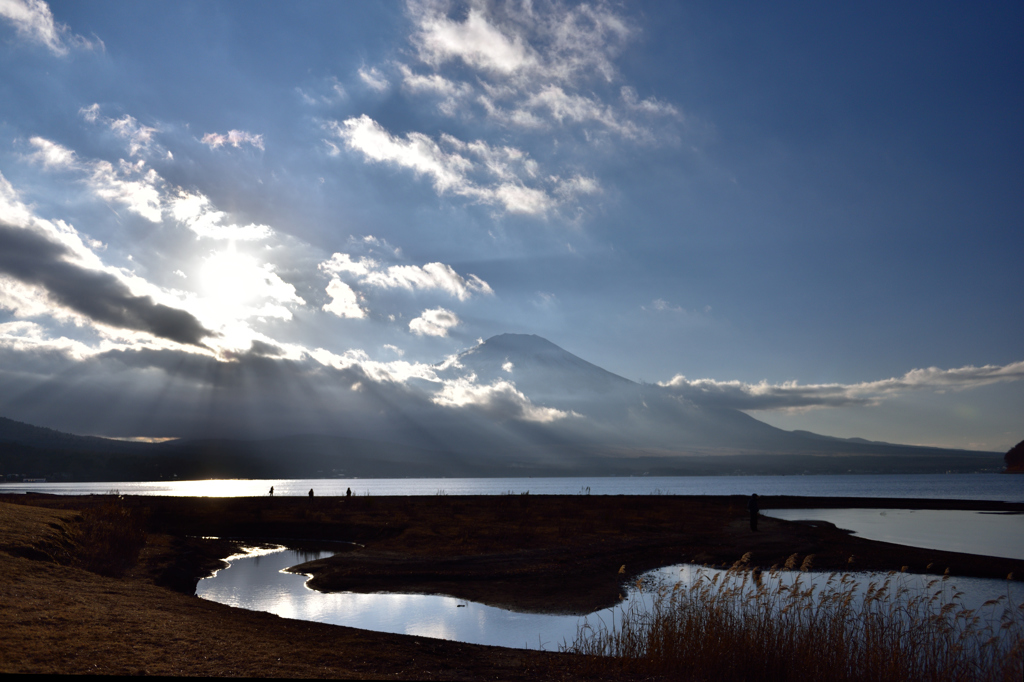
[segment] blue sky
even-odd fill
[[[251,419],[273,408],[274,382],[255,381],[244,393],[221,392],[215,377],[261,363],[291,382],[329,392],[368,386],[423,390],[454,409],[492,397],[495,387],[460,384],[460,397],[430,366],[497,333],[533,333],[626,378],[667,385],[689,399],[731,405],[779,427],[907,443],[1004,451],[1024,437],[1024,306],[1020,261],[1024,246],[1024,56],[1021,4],[887,3],[485,3],[55,2],[0,0],[0,243],[0,414],[57,428],[121,437],[181,436],[196,401],[244,400]],[[107,404],[117,395],[126,417],[75,407]],[[525,405],[512,380],[500,388]]]

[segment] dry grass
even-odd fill
[[[960,593],[951,592],[947,576],[932,579],[921,591],[907,588],[908,577],[896,572],[864,585],[851,574],[830,574],[825,584],[816,588],[800,573],[749,570],[741,559],[731,570],[713,574],[701,570],[690,584],[660,585],[647,595],[652,608],[641,608],[636,600],[623,613],[618,626],[584,626],[566,651],[579,654],[582,670],[604,670],[617,665],[624,674],[666,676],[676,679],[755,680],[824,679],[832,680],[1021,680],[1024,672],[1024,605],[1010,605],[1005,597],[988,601],[978,612],[963,607]]]
[[[119,577],[136,564],[141,550],[146,542],[145,510],[126,505],[119,496],[110,496],[103,504],[91,507],[83,511],[77,526],[74,539],[77,546],[74,564],[89,571],[110,577]]]

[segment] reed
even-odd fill
[[[854,574],[832,574],[817,588],[802,574],[775,570],[762,572],[748,567],[743,559],[726,572],[699,571],[690,584],[658,585],[640,598],[649,600],[652,608],[642,608],[637,597],[624,609],[617,625],[580,626],[575,641],[561,648],[579,655],[580,673],[605,671],[616,665],[624,676],[665,676],[672,679],[755,680],[823,679],[834,680],[1021,680],[1024,673],[1024,605],[1010,605],[1006,596],[986,602],[977,612],[963,607],[960,594],[951,588],[948,575],[929,581],[923,589],[909,589],[907,576],[894,572],[864,585]]]
[[[146,515],[144,510],[126,505],[118,496],[111,495],[104,503],[84,510],[78,522],[74,536],[77,549],[73,563],[84,569],[106,576],[120,577],[135,565],[146,540]]]

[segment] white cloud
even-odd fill
[[[100,116],[100,106],[97,102],[91,105],[80,108],[79,112],[89,123],[95,123]]]
[[[629,123],[620,123],[611,107],[600,103],[591,97],[568,93],[560,86],[551,84],[530,95],[524,104],[525,108],[546,110],[549,117],[560,123],[565,121],[576,122],[594,121],[632,137],[636,134],[636,125]]]
[[[48,169],[70,169],[80,167],[75,152],[49,140],[37,136],[30,138],[29,143],[37,150],[27,157],[30,161],[39,163]]]
[[[609,87],[618,76],[613,62],[637,31],[608,3],[602,1],[572,6],[553,1],[494,3],[472,0],[459,6],[435,0],[410,0],[406,6],[414,27],[410,39],[414,63],[389,62],[407,94],[433,97],[443,115],[460,118],[482,115],[505,126],[529,132],[572,127],[592,143],[595,135],[613,135],[637,142],[651,143],[678,139],[670,124],[683,119],[676,106],[653,97],[642,98],[631,85]],[[545,216],[561,205],[601,191],[597,179],[562,170],[541,172],[536,161],[514,146],[493,146],[484,141],[465,142],[448,135],[414,131],[395,136],[365,114],[325,125],[348,149],[361,152],[368,161],[393,165],[429,179],[438,195],[455,195],[514,214]],[[359,74],[370,85],[387,81],[382,71],[364,67]],[[340,151],[335,143],[325,139],[329,155]]]
[[[264,151],[264,140],[262,134],[256,134],[245,131],[235,130],[230,130],[227,134],[213,133],[208,133],[204,135],[201,141],[212,149],[216,149],[222,146],[229,145],[239,149],[242,145],[249,145]]]
[[[98,354],[102,349],[96,348],[77,340],[70,339],[64,336],[54,337],[40,324],[23,320],[0,324],[0,348],[8,350],[37,352],[41,351],[65,354],[77,361]]]
[[[493,198],[485,203],[501,204],[507,212],[535,215],[543,215],[553,208],[557,203],[547,192],[517,183],[503,183],[489,191],[486,196]]]
[[[683,308],[677,305],[674,305],[669,303],[663,299],[658,298],[653,300],[650,306],[641,306],[642,309],[647,311],[685,313]]]
[[[346,90],[337,78],[332,76],[330,79],[331,90],[334,96],[339,99],[344,99],[348,97]]]
[[[362,279],[368,284],[386,288],[404,288],[409,290],[422,289],[440,289],[462,300],[468,300],[474,293],[493,294],[491,287],[476,275],[460,276],[450,265],[434,262],[421,266],[406,265],[402,266],[392,266],[383,271],[371,272]]]
[[[40,137],[33,137],[28,141],[37,150],[26,157],[48,169],[77,170],[87,174],[84,181],[94,194],[102,199],[124,205],[128,210],[156,223],[162,221],[166,210],[173,219],[191,229],[197,236],[220,240],[252,241],[265,239],[274,235],[270,226],[257,224],[241,225],[229,223],[227,214],[216,209],[205,195],[189,192],[168,185],[161,176],[141,159],[133,163],[122,159],[116,165],[104,160],[81,161],[74,151]],[[93,116],[95,106],[81,110],[86,117]],[[138,126],[128,126],[124,130],[138,130]],[[126,116],[122,121],[135,119]]]
[[[419,132],[408,133],[403,138],[392,135],[371,118],[364,115],[341,122],[329,122],[326,127],[351,149],[361,152],[368,160],[395,165],[412,171],[418,176],[428,176],[439,196],[449,193],[469,198],[484,204],[499,206],[511,213],[542,215],[556,206],[559,202],[546,188],[529,185],[550,184],[553,192],[560,192],[567,197],[566,188],[556,176],[541,179],[537,164],[524,151],[508,146],[492,146],[480,140],[468,143],[449,135],[441,135],[438,142]],[[577,177],[578,188],[596,192],[596,180]]]
[[[152,169],[147,169],[143,160],[132,163],[121,159],[116,166],[106,160],[80,161],[74,151],[41,137],[32,137],[29,142],[38,151],[28,156],[29,160],[37,162],[50,169],[80,170],[89,174],[85,181],[96,196],[125,205],[131,211],[153,222],[160,222],[162,213],[161,188],[164,184],[163,179]]]
[[[462,408],[470,407],[478,409],[500,419],[514,419],[547,423],[573,416],[579,416],[574,413],[535,405],[509,381],[498,380],[489,385],[482,385],[475,383],[475,374],[445,382],[443,386],[432,398],[433,403],[444,406]]]
[[[472,274],[462,277],[449,265],[437,262],[429,263],[422,266],[410,265],[399,265],[384,267],[376,260],[365,257],[355,260],[348,254],[335,252],[330,260],[320,263],[318,267],[321,271],[336,275],[347,274],[355,276],[361,284],[385,288],[401,288],[409,291],[439,289],[465,301],[475,294],[493,295],[493,291],[487,282]]]
[[[483,6],[472,6],[463,22],[453,21],[437,10],[437,5],[417,4],[409,3],[417,22],[418,32],[413,36],[421,61],[436,66],[457,59],[475,68],[507,74],[538,65],[536,57],[524,40],[509,26],[504,30],[494,25]]]
[[[640,100],[635,88],[628,86],[623,86],[620,90],[621,97],[629,109],[650,114],[670,116],[677,118],[681,118],[681,114],[676,107],[668,103],[660,101],[652,97],[642,100]]]
[[[459,318],[451,311],[440,308],[424,310],[420,317],[413,319],[409,324],[410,331],[418,335],[423,335],[443,337],[447,337],[449,330],[460,323]]]
[[[981,367],[970,366],[945,370],[939,368],[915,369],[900,377],[855,384],[819,384],[801,385],[796,382],[769,384],[763,381],[755,384],[707,379],[689,380],[680,374],[660,384],[674,394],[698,404],[730,407],[745,410],[794,410],[851,405],[877,404],[886,398],[910,391],[928,390],[939,392],[946,390],[964,390],[995,383],[1024,380],[1024,360],[1003,366],[988,365]]]
[[[214,208],[207,196],[178,190],[177,195],[168,201],[171,217],[185,225],[199,237],[223,240],[249,241],[266,239],[273,235],[273,230],[267,225],[250,224],[245,226],[223,223],[228,218],[225,213]]]
[[[0,0],[0,18],[5,19],[15,26],[19,34],[50,49],[55,54],[63,56],[69,52],[69,46],[85,49],[91,49],[98,46],[103,47],[102,40],[94,42],[72,33],[66,25],[55,22],[52,12],[44,0]]]
[[[414,73],[406,64],[399,64],[399,70],[402,75],[402,83],[409,90],[415,93],[427,93],[449,97],[465,97],[471,95],[473,91],[472,87],[466,83],[458,83],[448,79],[436,73],[427,75]]]
[[[376,67],[366,68],[365,66],[358,69],[358,74],[362,81],[372,89],[378,92],[386,91],[390,87],[390,83],[386,77]]]
[[[117,134],[129,141],[129,154],[134,155],[149,148],[153,141],[153,137],[158,129],[142,125],[130,115],[126,115],[120,119],[110,121],[110,127]]]
[[[155,142],[154,135],[160,131],[156,128],[143,125],[130,115],[125,115],[118,119],[101,116],[99,103],[95,103],[86,107],[81,108],[78,113],[87,121],[91,123],[100,123],[106,126],[119,137],[128,141],[128,150],[131,157],[143,152],[150,153],[155,152],[164,156],[170,155],[170,151],[166,152]]]
[[[153,222],[160,222],[162,218],[162,209],[161,192],[158,188],[164,184],[163,180],[154,169],[146,169],[143,160],[133,164],[121,159],[116,167],[108,161],[100,160],[92,162],[92,171],[87,183],[98,197],[123,204],[129,210]]]
[[[414,132],[406,135],[404,139],[393,136],[375,121],[364,114],[357,118],[348,119],[341,123],[332,122],[329,126],[336,136],[342,139],[350,149],[358,150],[371,160],[390,163],[413,170],[417,175],[428,175],[439,194],[451,190],[461,193],[465,191],[469,184],[465,174],[473,166],[469,160],[456,153],[447,153],[441,150],[440,146],[426,135]]]
[[[380,266],[378,262],[368,258],[362,258],[358,261],[353,261],[350,255],[345,253],[334,253],[330,259],[319,264],[318,268],[322,271],[333,274],[349,273],[358,276],[365,276]]]
[[[581,95],[582,89],[593,80],[611,83],[617,76],[613,62],[637,31],[605,1],[569,6],[558,2],[500,3],[470,2],[468,11],[453,18],[451,4],[428,1],[407,3],[415,29],[410,39],[421,64],[435,71],[431,74],[414,74],[409,66],[399,65],[410,90],[459,92],[459,99],[468,99],[468,91],[478,92],[476,100],[490,117],[507,125],[530,129],[549,125],[594,124],[626,137],[649,142],[658,137],[635,117],[682,119],[677,107],[650,97],[642,100],[632,86],[624,85],[606,103],[596,94]],[[451,62],[474,70],[475,79],[456,83],[441,73]],[[450,115],[465,115],[465,109],[451,108]]]
[[[555,193],[559,196],[566,200],[574,198],[581,195],[597,194],[601,192],[601,188],[597,180],[593,178],[579,175],[575,175],[565,180],[556,177],[553,178],[556,184]]]
[[[432,365],[403,361],[379,362],[371,360],[366,352],[360,349],[350,349],[341,354],[337,354],[322,348],[318,348],[311,351],[306,351],[307,355],[323,365],[342,370],[358,367],[372,381],[405,384],[411,379],[419,379],[432,383],[441,384]]]
[[[323,306],[323,310],[344,318],[351,318],[360,319],[366,317],[366,311],[360,307],[356,292],[346,283],[335,277],[330,282],[326,288],[327,294],[331,297],[331,301]]]
[[[348,94],[346,90],[339,80],[335,76],[328,77],[325,84],[318,85],[312,93],[301,87],[296,87],[295,90],[304,103],[311,106],[328,105],[347,98]]]

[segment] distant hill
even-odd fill
[[[815,473],[904,473],[1002,471],[1003,459],[1000,454],[901,445],[778,429],[735,409],[702,407],[673,395],[661,386],[637,383],[602,369],[535,335],[503,334],[484,341],[435,369],[442,379],[474,379],[473,385],[502,388],[493,400],[477,409],[450,409],[424,401],[390,405],[393,414],[405,416],[381,427],[339,426],[339,433],[252,439],[242,434],[230,438],[179,440],[153,444],[74,435],[0,418],[0,473],[73,480],[143,480],[211,478],[471,476],[782,474]],[[514,418],[526,400],[534,408],[559,410],[561,418],[537,421]]]
[[[1024,441],[1021,441],[1007,452],[1004,457],[1007,472],[1012,473],[1024,473]]]
[[[27,445],[37,448],[64,450],[133,451],[139,451],[138,443],[90,436],[82,436],[65,433],[48,428],[35,426],[0,417],[0,443],[7,443]]]

